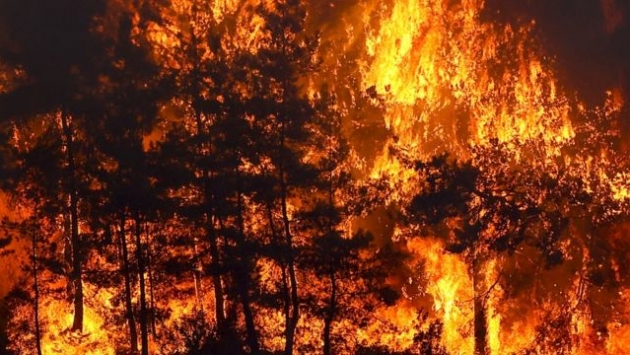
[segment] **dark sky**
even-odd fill
[[[569,90],[578,92],[580,99],[585,101],[589,106],[601,104],[605,91],[620,86],[625,92],[626,99],[630,91],[630,0],[488,0],[486,7],[486,20],[503,21],[517,25],[534,20],[537,39],[542,45],[544,51],[556,61],[556,69],[561,80]]]
[[[568,86],[569,91],[579,92],[581,97],[589,106],[600,104],[605,91],[617,86],[624,87],[626,97],[630,97],[630,0],[486,0],[485,20],[512,23],[516,26],[535,20],[537,37],[545,52],[556,61],[556,69],[562,82]],[[56,82],[59,75],[66,75],[69,67],[90,63],[100,56],[88,40],[80,36],[90,33],[84,29],[90,22],[91,15],[103,12],[103,0],[94,1],[92,5],[77,6],[74,0],[56,0],[53,7],[48,0],[0,0],[0,42],[6,44],[8,33],[12,38],[8,41],[26,49],[32,74],[51,77]],[[326,0],[309,1],[311,9],[324,24],[341,23],[339,16],[357,4],[357,0],[334,1]],[[24,62],[26,58],[14,58]],[[4,57],[11,53],[0,53]]]

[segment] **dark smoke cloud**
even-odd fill
[[[619,86],[625,91],[626,97],[630,94],[630,0],[487,0],[484,16],[484,20],[494,22],[504,22],[516,26],[535,21],[535,34],[545,54],[553,58],[560,78],[570,91],[576,91],[579,98],[589,105],[601,105],[606,90]]]

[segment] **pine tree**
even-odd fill
[[[74,307],[73,330],[83,331],[83,298],[82,271],[84,248],[84,242],[79,230],[80,209],[85,172],[81,167],[84,157],[81,151],[86,138],[81,133],[83,118],[81,108],[85,102],[85,95],[98,85],[99,74],[108,64],[104,61],[106,48],[101,37],[93,31],[94,20],[104,15],[106,7],[104,1],[99,1],[77,5],[71,1],[64,1],[53,4],[43,1],[33,0],[17,4],[10,1],[0,2],[1,22],[8,31],[1,44],[0,59],[9,66],[20,69],[24,73],[11,90],[0,95],[0,120],[12,120],[19,128],[31,124],[44,126],[59,124],[60,129],[56,130],[58,145],[54,148],[62,150],[65,155],[56,157],[58,166],[63,166],[63,177],[50,176],[58,185],[48,190],[48,198],[67,201],[61,212],[67,215],[69,240],[72,253],[68,258],[71,265],[68,275]]]
[[[563,254],[560,247],[560,240],[566,231],[573,216],[567,213],[566,196],[572,196],[575,204],[585,203],[587,197],[579,192],[580,182],[568,175],[555,176],[544,170],[523,166],[526,162],[514,164],[514,152],[496,142],[493,146],[479,148],[471,161],[459,162],[445,155],[416,163],[415,167],[421,177],[420,193],[412,200],[407,210],[409,219],[412,224],[433,228],[451,223],[454,237],[446,240],[446,249],[450,252],[462,254],[467,263],[472,283],[474,323],[475,354],[488,354],[486,301],[493,286],[485,281],[484,273],[487,261],[500,255],[513,253],[523,242],[536,246],[548,268],[563,262]],[[494,162],[492,168],[487,162]]]
[[[285,336],[285,355],[293,354],[296,330],[300,317],[301,302],[298,283],[298,272],[296,262],[298,251],[293,221],[289,211],[292,200],[307,195],[308,188],[315,183],[315,168],[304,159],[312,145],[308,143],[315,116],[313,106],[300,90],[298,81],[315,68],[314,55],[317,43],[316,38],[305,37],[304,24],[306,14],[302,5],[296,1],[275,1],[266,6],[259,7],[258,11],[265,20],[264,30],[268,38],[245,65],[250,70],[253,82],[251,86],[251,100],[248,111],[263,134],[258,142],[260,154],[270,160],[271,166],[266,168],[265,175],[273,189],[264,193],[264,203],[270,211],[271,218],[269,222],[275,235],[273,239],[278,245],[279,250],[283,250],[278,261],[282,271],[282,286],[284,290]],[[273,215],[277,213],[280,221],[276,227]]]

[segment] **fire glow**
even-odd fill
[[[2,349],[7,354],[526,354],[618,354],[630,352],[630,297],[629,186],[627,68],[612,62],[600,81],[584,86],[548,31],[554,5],[501,3],[494,0],[211,1],[191,0],[149,1],[102,1],[76,8],[67,0],[56,9],[38,0],[15,6],[0,0],[0,61],[0,174],[4,174],[0,208],[6,277],[2,279]],[[595,18],[591,36],[610,42],[628,32],[630,9],[620,0],[590,0],[566,13]],[[61,25],[55,15],[74,13],[76,21]],[[566,53],[578,52],[579,45],[568,41]],[[59,29],[44,34],[39,21]],[[582,68],[586,76],[603,68]]]

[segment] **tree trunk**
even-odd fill
[[[237,264],[236,269],[236,284],[243,309],[243,314],[245,319],[246,327],[247,341],[251,354],[260,354],[258,335],[255,326],[255,322],[253,312],[251,308],[251,302],[249,294],[250,284],[250,276],[249,269],[250,259],[245,243],[245,229],[243,215],[242,197],[240,191],[237,191],[237,197],[238,223],[239,231],[235,234],[239,237],[237,241],[240,259]]]
[[[214,220],[215,215],[214,202],[214,197],[211,190],[211,173],[204,163],[202,170],[202,179],[204,199],[204,203],[209,210],[205,217],[205,231],[210,244],[211,268],[211,275],[213,284],[215,300],[215,320],[219,334],[223,335],[226,330],[226,324],[224,304],[224,295],[221,277],[221,265],[220,256]],[[200,111],[195,109],[195,116],[197,128],[197,134],[202,135],[205,131]],[[201,277],[198,265],[195,265],[196,288],[198,282],[200,287]],[[204,147],[200,139],[197,148],[200,155],[205,156]],[[198,88],[194,91],[198,101],[202,99],[198,96]],[[197,245],[195,242],[195,254],[197,257]]]
[[[37,355],[42,355],[41,340],[41,335],[39,317],[39,298],[38,275],[37,252],[37,240],[36,233],[32,232],[32,252],[33,274],[34,301],[34,312],[35,334],[36,347]]]
[[[300,302],[298,292],[296,269],[294,260],[295,258],[293,246],[293,241],[287,209],[288,189],[285,173],[285,159],[287,147],[285,146],[286,124],[287,115],[283,112],[277,112],[277,116],[280,124],[279,157],[279,177],[282,217],[286,245],[287,247],[287,264],[290,284],[291,314],[289,321],[286,325],[285,336],[286,336],[285,351],[285,355],[293,355],[294,339],[297,326],[299,319],[299,310]],[[290,78],[282,81],[282,102],[284,106],[288,101],[288,93],[291,86]],[[287,38],[285,33],[282,38],[282,53],[287,56],[286,44]],[[287,18],[286,7],[282,6],[282,18]]]
[[[8,335],[9,331],[8,326],[8,321],[10,317],[10,313],[6,298],[2,298],[0,301],[0,354],[4,354],[8,353],[7,346],[9,344]]]
[[[323,343],[323,355],[331,355],[331,347],[332,349],[331,340],[331,335],[332,325],[336,311],[337,305],[337,292],[336,277],[333,265],[330,265],[330,271],[329,275],[331,282],[331,290],[328,307],[324,320]]]
[[[326,315],[324,319],[323,343],[323,351],[324,355],[331,355],[332,346],[331,337],[332,325],[337,309],[337,283],[335,261],[331,257],[329,264],[329,276],[331,284],[331,289],[328,307]],[[334,231],[333,212],[335,208],[334,191],[334,175],[333,152],[333,144],[328,144],[328,158],[331,164],[328,168],[328,201],[330,209],[328,215],[328,222],[327,231],[329,235],[333,235]],[[332,136],[332,132],[327,132],[329,136]]]
[[[285,337],[286,335],[286,330],[291,322],[291,306],[290,287],[290,283],[288,278],[287,267],[286,263],[283,261],[281,265],[281,276],[282,280],[281,284],[282,288],[282,292],[284,300],[284,306],[283,308],[285,320]]]
[[[483,263],[475,254],[473,258],[471,267],[472,271],[473,294],[474,300],[473,308],[474,314],[474,335],[475,355],[488,355],[487,332],[487,322],[486,315],[485,294],[486,292],[484,278],[482,274],[482,269]]]
[[[122,270],[124,278],[125,288],[125,305],[126,311],[125,315],[127,319],[130,336],[130,343],[131,349],[134,354],[138,352],[138,338],[135,320],[133,312],[131,289],[131,280],[129,263],[127,243],[125,229],[125,219],[124,214],[121,216],[120,233],[120,245],[122,256]]]
[[[287,210],[287,188],[283,168],[281,164],[280,169],[281,206],[283,223],[284,227],[285,241],[288,250],[287,263],[290,285],[291,311],[291,315],[288,323],[286,324],[285,355],[292,355],[293,353],[295,332],[299,318],[299,299],[297,281],[296,270],[294,260],[294,253],[292,236],[290,228],[290,223]]]
[[[144,259],[142,247],[141,234],[141,224],[139,212],[136,210],[135,221],[135,230],[136,256],[138,269],[140,292],[140,296],[139,300],[140,304],[140,319],[142,355],[149,355],[148,344],[148,330],[146,298],[145,279],[144,275],[145,269]]]
[[[224,305],[224,295],[221,275],[220,258],[216,232],[212,216],[210,216],[209,224],[207,228],[208,237],[210,242],[211,271],[215,300],[215,320],[219,334],[223,335],[226,330],[226,325]]]
[[[279,255],[278,260],[280,264],[281,274],[281,286],[283,298],[283,309],[285,321],[285,329],[290,324],[291,320],[291,301],[289,288],[289,284],[287,272],[287,264],[284,259],[284,255]],[[272,209],[270,203],[267,203],[267,216],[269,221],[270,227],[274,240],[278,240],[279,245],[284,243],[281,235],[276,229],[273,217]]]
[[[155,304],[154,279],[152,265],[152,254],[151,245],[149,242],[147,245],[147,269],[149,285],[150,312],[149,313],[149,321],[151,329],[151,333],[155,340],[157,336],[156,324],[155,309]],[[148,225],[146,228],[148,229]]]
[[[195,289],[195,293],[196,307],[200,313],[204,313],[203,301],[202,288],[202,269],[200,261],[199,248],[199,238],[195,235],[193,238],[193,280]]]
[[[250,353],[255,355],[260,354],[260,351],[257,332],[255,328],[255,324],[253,312],[251,308],[251,301],[249,297],[249,291],[248,282],[245,281],[241,282],[237,281],[240,294],[241,303],[243,308],[243,313],[246,325],[247,343],[250,349]],[[237,273],[237,277],[243,279],[249,277],[246,271],[239,267],[239,271]]]
[[[82,274],[82,245],[78,227],[78,197],[76,179],[76,171],[73,141],[73,133],[68,121],[66,113],[62,111],[61,114],[62,127],[64,135],[68,168],[67,175],[69,186],[70,212],[71,233],[72,253],[72,268],[71,277],[73,285],[74,297],[73,295],[74,314],[72,330],[81,332],[83,328],[83,318],[84,314],[83,301]]]

